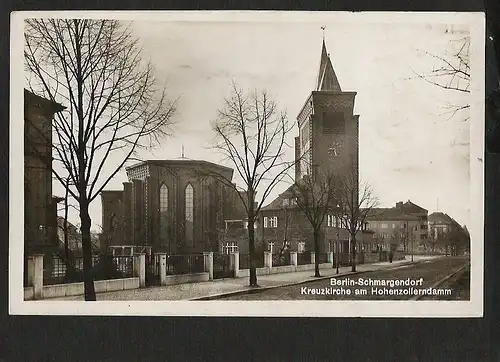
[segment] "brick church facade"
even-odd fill
[[[126,168],[129,181],[124,183],[123,190],[101,192],[102,210],[102,227],[101,244],[105,246],[148,246],[155,252],[161,251],[171,253],[198,253],[206,251],[216,251],[220,249],[219,241],[224,229],[224,220],[236,213],[237,195],[215,175],[221,175],[227,180],[232,180],[233,170],[210,162],[186,159],[156,160],[145,161]]]

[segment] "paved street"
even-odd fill
[[[407,300],[412,296],[404,295],[372,295],[372,288],[382,288],[372,285],[365,286],[353,285],[347,285],[349,281],[358,282],[361,277],[364,283],[379,281],[414,280],[417,285],[413,288],[422,289],[427,289],[468,262],[469,257],[450,257],[432,260],[410,265],[402,265],[393,269],[373,271],[350,276],[342,276],[335,279],[338,284],[332,287],[329,279],[314,281],[303,284],[271,289],[256,293],[224,297],[224,300],[338,300]],[[431,299],[437,300],[468,299],[468,293],[469,287],[468,278],[462,278],[456,282],[442,285],[434,288],[452,288],[451,296],[441,295]],[[338,294],[318,294],[327,289],[336,289]],[[410,286],[388,286],[385,290],[410,288]],[[356,295],[356,290],[366,290],[367,294]],[[426,300],[430,298],[421,298]]]

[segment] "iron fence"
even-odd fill
[[[302,265],[311,264],[311,253],[309,252],[304,252],[302,253],[298,253],[297,256],[297,263],[298,265]]]
[[[278,253],[272,255],[272,265],[273,267],[284,266],[290,265],[290,257],[289,253]]]
[[[101,280],[127,278],[133,276],[133,257],[128,256],[96,255],[92,255],[92,266],[90,273],[93,280]],[[84,277],[83,268],[83,257],[79,256],[70,261],[66,261],[59,257],[54,257],[51,264],[44,269],[44,274],[43,281],[44,285],[62,284],[67,283],[83,282]]]
[[[231,254],[226,254],[214,253],[213,260],[213,275],[214,279],[232,278],[234,273],[233,269],[230,264],[230,260]]]
[[[166,275],[178,275],[187,274],[200,273],[204,272],[204,256],[201,254],[188,254],[184,255],[168,255],[166,263]]]
[[[316,256],[318,259],[318,263],[320,264],[327,263],[328,261],[328,253],[320,253]]]
[[[128,278],[133,277],[133,256],[113,256],[112,259],[113,263],[116,267],[117,271],[120,273],[123,278]]]
[[[248,253],[246,254],[239,254],[239,268],[240,270],[245,269],[250,269],[250,254]],[[255,253],[255,262],[256,268],[260,268],[264,267],[264,254],[262,253]]]

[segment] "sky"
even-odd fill
[[[330,22],[324,21],[296,22],[277,21],[273,22],[202,22],[136,21],[131,25],[143,48],[144,57],[151,60],[158,78],[166,83],[171,98],[178,98],[173,137],[167,139],[153,152],[141,152],[141,159],[170,159],[180,157],[183,145],[186,157],[222,163],[222,156],[209,148],[213,134],[210,127],[229,92],[233,81],[244,90],[266,89],[278,104],[279,109],[286,111],[290,122],[295,122],[298,113],[315,85],[320,59],[323,35],[322,26],[326,27],[324,34],[327,49],[342,89],[356,92],[355,113],[360,115],[360,178],[371,184],[383,207],[393,207],[396,202],[409,200],[429,210],[446,212],[461,224],[469,224],[469,151],[470,121],[465,121],[469,112],[463,111],[450,118],[448,106],[468,104],[469,94],[440,89],[416,77],[414,73],[423,74],[432,70],[437,62],[426,53],[445,56],[452,50],[451,41],[468,35],[466,26],[408,22]],[[98,230],[101,223],[101,201],[98,197],[91,206],[92,230]],[[107,189],[120,189],[127,178],[124,169],[108,185]],[[288,184],[281,184],[268,198],[267,203],[287,188]],[[290,145],[298,132],[296,128],[290,136]],[[288,151],[290,160],[294,159],[294,149]],[[63,192],[55,185],[54,194]],[[77,215],[72,215],[72,220],[77,223]],[[111,159],[109,164],[120,161]]]

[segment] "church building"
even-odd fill
[[[102,228],[101,243],[104,247],[121,246],[128,249],[132,246],[143,247],[154,252],[181,253],[200,253],[206,251],[216,251],[220,249],[219,240],[224,230],[224,220],[235,212],[237,196],[232,189],[221,181],[221,176],[226,180],[231,180],[233,175],[232,169],[211,162],[183,158],[171,160],[147,160],[126,168],[129,181],[124,183],[124,189],[117,191],[110,190],[101,192],[102,210]]]

